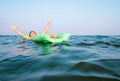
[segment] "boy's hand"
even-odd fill
[[[15,26],[11,26],[11,29],[15,31],[17,30],[17,27]]]
[[[52,21],[49,19],[48,20],[48,24],[51,24]]]

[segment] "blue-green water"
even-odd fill
[[[74,35],[70,37],[68,41],[61,44],[53,45],[44,45],[38,44],[30,40],[25,42],[19,36],[1,35],[0,38],[0,81],[120,81],[120,36],[84,36]]]

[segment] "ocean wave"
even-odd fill
[[[32,41],[24,41],[18,36],[0,36],[0,64],[0,81],[120,81],[120,48],[120,36],[81,36],[75,35],[77,36],[71,36],[70,39],[63,43],[54,45],[49,45],[38,44]]]

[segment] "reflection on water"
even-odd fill
[[[18,54],[23,54],[24,55],[24,54],[39,54],[39,55],[49,55],[49,54],[55,54],[55,52],[58,52],[59,51],[59,49],[61,46],[58,45],[53,45],[53,44],[40,44],[40,43],[34,43],[33,41],[23,41],[18,43],[18,48],[13,52]],[[32,46],[28,45],[28,43],[32,43]],[[64,47],[62,46],[62,47]],[[15,52],[16,51],[16,52]]]
[[[39,53],[41,54],[39,55],[44,55],[53,54],[58,50],[59,46],[54,46],[47,44],[39,44],[35,45],[42,48],[41,49]]]

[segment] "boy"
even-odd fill
[[[37,35],[35,31],[30,31],[29,36],[25,35],[18,30],[16,26],[11,26],[11,29],[14,30],[14,31],[25,39],[28,39],[36,36]],[[48,29],[51,24],[51,20],[49,19],[44,31],[43,30],[42,34],[46,34],[48,31]],[[55,34],[50,34],[51,39],[52,38],[56,38],[58,36]]]

